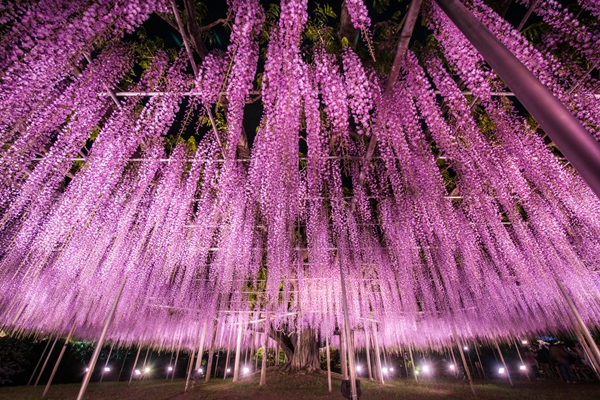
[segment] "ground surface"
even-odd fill
[[[181,380],[151,380],[134,382],[128,387],[127,382],[113,382],[91,383],[87,392],[86,399],[95,400],[121,399],[126,400],[185,400],[189,399],[220,400],[248,399],[281,400],[343,399],[340,393],[341,376],[333,373],[332,386],[332,394],[328,393],[326,373],[306,375],[291,374],[279,371],[273,371],[268,374],[267,386],[258,387],[258,375],[254,375],[239,383],[233,384],[230,379],[216,379],[207,384],[203,382],[184,394],[183,390],[185,382]],[[600,399],[600,383],[565,384],[561,382],[547,381],[530,382],[526,381],[517,381],[512,389],[508,382],[494,381],[476,381],[477,399],[493,399],[552,400],[556,399],[583,400]],[[474,399],[468,384],[462,385],[456,381],[441,379],[433,379],[423,380],[418,386],[414,381],[405,378],[387,381],[384,387],[362,378],[361,383],[363,400],[412,399],[424,400],[451,399]],[[35,388],[29,387],[0,387],[0,400],[34,399],[40,400],[44,385]],[[53,385],[48,394],[47,399],[76,399],[80,385]]]

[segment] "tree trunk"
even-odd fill
[[[308,329],[300,333],[300,337],[298,341],[298,334],[295,332],[289,335],[280,331],[270,331],[270,336],[275,340],[286,355],[287,362],[283,367],[293,372],[304,371],[312,372],[320,370],[319,346],[316,331],[312,329]]]

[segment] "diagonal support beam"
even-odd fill
[[[407,15],[405,22],[402,28],[400,39],[397,48],[394,61],[391,69],[386,88],[386,93],[389,94],[397,80],[399,74],[402,61],[407,50],[422,3],[422,0],[412,0]]]
[[[497,74],[545,131],[566,158],[595,193],[600,198],[600,144],[594,138],[551,92],[458,0],[434,0],[478,51]]]

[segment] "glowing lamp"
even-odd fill
[[[429,372],[429,367],[430,366],[427,365],[423,366],[423,372]]]
[[[505,368],[501,367],[500,367],[498,371],[499,374],[504,374],[505,372]]]
[[[463,350],[468,351],[469,350],[468,346],[464,346],[463,349]]]
[[[527,345],[528,343],[528,341],[527,340],[523,340],[520,342],[524,345]]]
[[[450,370],[455,370],[455,366],[456,365],[452,364],[449,366]]]
[[[526,370],[526,366],[524,365],[522,365],[518,368],[522,371],[525,371]]]
[[[150,372],[150,368],[145,368],[145,372],[147,373]]]
[[[173,367],[169,366],[168,369],[168,371],[172,371],[173,369]]]
[[[250,370],[249,369],[248,367],[244,367],[243,369],[243,373],[246,374],[248,374]]]
[[[389,373],[388,372],[388,368],[387,367],[383,367],[385,368],[382,368],[382,372],[385,374]]]
[[[85,372],[89,372],[89,368],[85,368]]]
[[[136,369],[135,372],[136,375],[141,375],[141,371],[138,369]]]
[[[392,372],[395,370],[393,369],[395,368],[391,367],[388,369]]]
[[[109,367],[105,367],[104,370],[106,372],[110,372],[110,368]]]
[[[203,373],[203,369],[201,368],[199,369],[198,370],[199,373]]]
[[[227,368],[226,372],[229,373],[231,371],[230,368]]]
[[[361,371],[361,366],[356,366],[356,370],[359,371]]]

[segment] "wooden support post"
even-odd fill
[[[456,378],[458,375],[458,364],[456,360],[455,353],[453,347],[454,346],[450,347],[450,353],[452,357],[454,365],[456,369],[455,374],[454,374]]]
[[[126,279],[123,280],[108,316],[102,332],[89,364],[89,369],[85,376],[81,387],[76,400],[82,400],[90,380],[96,363],[101,351],[103,345],[111,322],[121,297],[124,287],[125,287]]]
[[[75,321],[69,333],[66,338],[60,353],[54,367],[52,372],[46,385],[44,391],[41,398],[45,398],[50,387],[59,365],[65,352],[75,328]]]
[[[231,347],[231,337],[233,336],[232,332],[230,335],[230,339],[228,342],[226,357],[225,367],[224,371],[224,375],[223,379],[226,379],[227,375],[227,370],[229,367],[229,363]]]
[[[596,376],[600,379],[600,367],[597,363],[589,347],[579,329],[576,329],[575,332],[578,339],[584,350],[586,356]]]
[[[50,337],[49,337],[42,353],[38,361],[27,384],[27,386],[31,385],[31,383],[40,364],[42,360],[43,358],[44,360],[44,355],[46,355],[46,351],[51,342]]]
[[[128,386],[130,386],[134,375],[135,373],[136,366],[138,361],[141,350],[141,344],[138,348],[138,351],[135,359],[133,365],[130,376],[128,384]]]
[[[238,323],[238,330],[236,344],[236,350],[234,364],[233,382],[237,382],[239,379],[240,360],[241,354],[241,346],[243,334],[243,326],[242,321],[243,319],[241,315],[240,315]]]
[[[512,387],[513,386],[514,386],[512,382],[511,376],[505,361],[503,355],[501,351],[497,340],[494,341],[494,342],[502,363],[503,365],[509,381]]]
[[[123,370],[128,356],[128,352],[129,350],[127,348],[125,355],[122,365],[121,369],[120,370],[117,378],[117,382],[121,381],[120,380],[121,375]]]
[[[38,384],[44,370],[49,360],[55,346],[59,337],[58,332],[51,347],[43,364],[40,370],[37,378],[34,384],[35,388]]]

